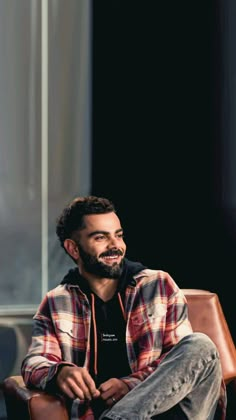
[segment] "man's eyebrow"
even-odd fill
[[[90,232],[88,235],[88,237],[92,237],[98,234],[109,235],[110,233],[109,231],[97,230],[96,231]],[[115,232],[116,234],[120,232],[123,232],[123,229],[121,228],[117,229]]]

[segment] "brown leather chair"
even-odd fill
[[[198,331],[206,333],[215,343],[219,350],[222,366],[224,379],[226,384],[234,383],[236,376],[236,355],[235,346],[224,315],[217,294],[208,291],[195,289],[182,289],[187,299],[189,307],[189,315],[194,331]],[[63,398],[52,396],[40,391],[33,391],[26,388],[21,376],[13,376],[5,379],[3,385],[3,389],[6,405],[8,420],[69,420],[69,416]],[[236,418],[236,411],[235,416],[230,418]]]
[[[43,392],[42,391],[30,390],[25,386],[22,376],[12,376],[5,379],[3,383],[3,391],[7,414],[7,420],[69,420],[69,417],[64,400],[58,396],[53,396]]]
[[[219,352],[223,371],[223,375],[226,385],[236,378],[236,349],[230,332],[217,294],[208,291],[195,289],[182,289],[187,299],[189,310],[189,317],[194,331],[203,332],[205,333],[213,340],[217,347]]]

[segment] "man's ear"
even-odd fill
[[[77,244],[72,240],[70,239],[66,239],[64,242],[64,247],[68,253],[73,259],[77,260],[79,257],[79,252]]]

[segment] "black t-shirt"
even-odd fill
[[[97,387],[103,382],[111,378],[120,378],[123,376],[129,375],[131,372],[128,361],[125,336],[126,338],[126,321],[124,319],[117,292],[110,301],[105,302],[97,296],[95,294],[95,311],[97,343],[97,375],[95,375],[94,368],[95,357],[94,346],[94,325],[92,325],[90,341],[91,343],[91,352],[90,367],[91,375],[94,377]]]

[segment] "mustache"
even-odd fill
[[[100,257],[118,256],[123,256],[123,252],[120,250],[110,250],[105,252],[101,254],[100,253]]]

